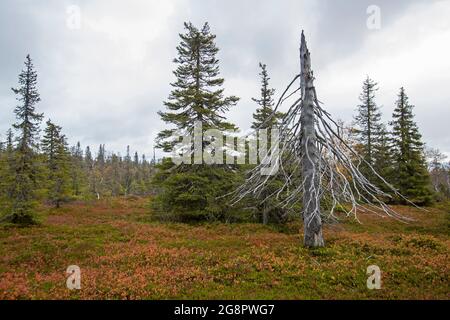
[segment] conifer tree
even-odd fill
[[[84,159],[86,168],[89,170],[92,168],[93,164],[93,160],[92,153],[89,146],[87,146],[85,150],[85,155]]]
[[[261,69],[260,75],[261,79],[261,92],[259,98],[251,98],[258,106],[257,110],[253,115],[253,119],[252,128],[256,129],[259,128],[259,129],[270,128],[277,125],[279,121],[284,115],[280,112],[276,112],[276,114],[271,117],[273,110],[274,102],[273,97],[275,93],[275,89],[269,88],[269,82],[270,78],[268,75],[267,68],[266,64],[259,63],[259,66]]]
[[[97,156],[97,162],[100,167],[101,167],[105,164],[106,158],[105,149],[105,145],[100,144]]]
[[[183,24],[187,33],[180,34],[181,42],[177,47],[178,55],[173,61],[178,64],[177,69],[173,72],[177,79],[171,84],[174,88],[164,104],[169,111],[158,113],[163,121],[174,126],[183,133],[192,133],[195,121],[202,121],[203,131],[212,128],[225,130],[235,128],[231,124],[226,122],[223,114],[240,99],[234,96],[225,97],[223,87],[224,79],[219,77],[219,60],[215,57],[219,50],[215,43],[216,36],[210,33],[210,26],[206,22],[200,31],[191,22]],[[173,142],[166,140],[174,134],[175,129],[168,129],[159,133],[157,139],[157,146],[167,152],[172,151]]]
[[[11,129],[8,129],[7,133],[6,148],[6,152],[13,152],[13,134]]]
[[[269,82],[270,78],[267,71],[267,66],[259,62],[261,82],[260,97],[251,99],[258,105],[258,107],[253,115],[252,129],[267,129],[267,146],[269,150],[271,147],[271,129],[278,125],[284,114],[278,111],[273,115],[273,110],[274,102],[273,97],[275,93],[275,90],[269,87]],[[281,209],[273,199],[269,201],[264,201],[256,206],[259,212],[262,224],[268,224],[270,215],[278,218],[282,215],[284,210]],[[280,180],[274,179],[270,181],[270,185],[261,193],[260,197],[264,199],[275,190],[279,188]]]
[[[153,155],[152,159],[150,163],[152,166],[155,166],[157,162],[156,159],[156,153],[155,149],[156,149],[154,146],[153,151]]]
[[[123,192],[123,188],[121,182],[121,160],[119,156],[117,154],[113,153],[110,158],[110,160],[108,161],[110,169],[106,171],[109,173],[109,177],[106,177],[108,182],[107,183],[109,187],[112,196],[118,196],[122,194]]]
[[[1,143],[2,146],[0,150],[0,217],[6,212],[10,211],[9,205],[10,200],[12,196],[14,177],[12,169],[13,167],[14,156],[13,141],[13,137],[12,130],[8,129],[6,136],[6,141]]]
[[[90,176],[91,192],[95,195],[97,199],[100,199],[101,194],[103,194],[105,181],[104,180],[104,171],[106,162],[106,158],[105,145],[100,143],[97,155],[96,160],[92,162],[93,166],[92,167]]]
[[[71,154],[72,164],[71,162],[70,170],[71,182],[73,194],[76,196],[81,196],[83,187],[85,181],[84,180],[85,177],[84,172],[83,153],[80,142],[77,142],[76,146],[72,147]]]
[[[5,150],[7,142],[5,141],[0,140],[0,153],[6,152],[5,151]]]
[[[139,164],[139,156],[137,150],[134,154],[134,158],[133,163],[136,168]]]
[[[96,194],[95,177],[94,172],[95,162],[90,146],[87,146],[85,150],[84,159],[84,164],[86,172],[86,176],[88,181],[88,193],[91,194]]]
[[[2,176],[3,177],[2,182],[5,187],[3,192],[6,192],[7,199],[11,199],[13,197],[14,185],[14,175],[13,171],[15,158],[14,155],[15,154],[13,142],[14,139],[13,134],[11,129],[8,129],[7,134],[7,139],[5,144],[4,165],[4,172]]]
[[[45,134],[42,141],[42,149],[44,153],[48,174],[48,197],[51,203],[57,208],[59,208],[62,202],[68,197],[69,191],[69,154],[67,146],[66,137],[61,134],[62,127],[56,125],[49,120],[46,122]]]
[[[225,96],[223,87],[224,79],[219,76],[219,61],[216,56],[219,50],[215,43],[216,36],[210,32],[210,26],[206,22],[200,31],[191,23],[184,23],[185,33],[180,35],[181,41],[177,47],[178,55],[173,61],[178,65],[175,71],[176,81],[171,84],[173,89],[169,96],[168,100],[164,103],[168,110],[159,112],[161,119],[173,127],[159,133],[156,140],[157,146],[167,152],[171,152],[176,142],[169,140],[175,130],[184,135],[191,135],[196,121],[202,122],[202,131],[214,128],[220,130],[234,129],[234,126],[226,121],[224,113],[237,103],[238,98],[234,96]],[[161,188],[162,192],[154,203],[158,206],[158,210],[168,214],[173,213],[184,219],[203,219],[223,217],[226,210],[224,201],[218,202],[216,198],[230,190],[233,179],[231,170],[227,167],[219,165],[214,166],[201,164],[178,166],[175,171],[170,161],[166,161],[160,168],[160,173],[154,178]],[[205,147],[207,143],[204,139],[201,146]]]
[[[124,164],[124,179],[123,186],[124,184],[125,195],[127,195],[131,193],[132,179],[132,163],[130,151],[130,146],[127,146],[126,157],[125,155]]]
[[[431,192],[429,188],[429,176],[424,155],[424,146],[421,140],[421,135],[414,120],[413,108],[414,106],[409,103],[409,99],[405,92],[403,86],[400,91],[392,117],[393,119],[391,123],[392,129],[393,158],[394,164],[393,182],[400,192],[411,201],[419,205],[425,205],[430,203],[432,199]],[[405,202],[400,199],[401,202]]]
[[[16,96],[19,104],[14,110],[17,121],[13,126],[18,132],[16,139],[17,147],[14,153],[14,161],[12,170],[14,177],[11,200],[12,201],[11,212],[8,218],[11,222],[19,224],[31,224],[35,223],[34,214],[33,212],[37,196],[35,190],[37,189],[39,168],[37,152],[38,146],[38,136],[39,126],[44,115],[35,111],[36,104],[40,101],[40,96],[37,89],[37,74],[29,54],[25,62],[25,67],[19,75],[19,87],[12,89]]]
[[[358,107],[358,113],[355,119],[356,128],[355,133],[360,144],[359,148],[363,159],[371,166],[374,167],[377,150],[382,133],[381,114],[375,100],[375,92],[378,90],[377,83],[368,77],[367,77],[363,83],[362,92],[359,98],[361,103]],[[364,162],[361,167],[361,172],[367,177],[373,180],[374,175]]]
[[[140,195],[144,194],[144,190],[142,186],[142,180],[140,167],[138,151],[134,153],[133,162],[133,173],[131,190],[133,194],[137,194]]]

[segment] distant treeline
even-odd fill
[[[281,208],[278,201],[264,201],[264,193],[258,198],[250,198],[233,207],[226,196],[245,180],[250,165],[208,165],[204,164],[175,166],[168,157],[156,165],[154,157],[150,163],[143,155],[131,154],[129,146],[124,157],[114,153],[107,153],[103,144],[94,155],[89,146],[83,150],[80,143],[70,148],[61,127],[48,120],[41,137],[40,129],[44,116],[35,110],[40,98],[37,86],[37,76],[31,58],[27,56],[24,69],[19,76],[19,87],[13,90],[18,102],[14,110],[16,121],[0,145],[0,200],[1,220],[21,224],[32,224],[35,220],[35,207],[37,202],[46,202],[58,207],[63,203],[75,199],[97,199],[107,196],[136,195],[143,196],[156,193],[153,206],[156,215],[167,219],[187,221],[192,220],[201,220],[281,222],[299,213],[302,207]],[[400,88],[391,122],[385,125],[381,121],[381,114],[376,102],[377,84],[368,77],[363,84],[360,102],[353,123],[347,126],[343,137],[366,161],[359,166],[365,176],[381,188],[386,187],[373,172],[372,167],[389,183],[412,202],[418,205],[427,205],[437,200],[447,200],[450,196],[450,179],[449,166],[444,163],[445,157],[437,150],[429,149],[426,154],[419,130],[414,120],[413,108],[404,88]],[[167,152],[173,151],[174,141],[170,139],[175,129],[190,135],[195,121],[202,121],[204,129],[234,130],[238,128],[226,119],[225,113],[239,101],[238,96],[224,96],[224,79],[219,76],[219,60],[215,57],[219,50],[215,43],[215,37],[207,23],[200,29],[189,23],[185,23],[185,33],[180,35],[181,41],[177,49],[175,80],[172,84],[173,90],[164,104],[167,109],[158,113],[169,126],[157,136],[157,146]],[[250,127],[263,129],[275,126],[283,119],[283,113],[273,113],[275,89],[270,88],[267,66],[260,63],[261,90],[258,98],[254,98],[255,108]],[[275,179],[266,191],[276,190],[283,181]],[[389,202],[408,204],[405,200],[394,197]],[[281,194],[279,201],[288,195]]]
[[[442,156],[436,151],[432,167],[428,168],[421,135],[414,119],[413,108],[403,87],[399,91],[394,110],[391,121],[387,124],[381,123],[381,113],[376,102],[377,83],[368,77],[363,83],[359,106],[353,122],[345,127],[343,139],[356,150],[365,162],[355,163],[367,179],[393,197],[385,202],[406,204],[429,205],[434,201],[448,199],[450,187],[449,168],[444,165]],[[282,221],[291,216],[301,216],[301,200],[298,206],[284,207],[279,205],[288,195],[289,191],[279,194],[278,200],[267,201],[267,196],[285,182],[280,179],[271,179],[271,185],[265,186],[265,193],[256,195],[230,208],[229,199],[225,196],[240,184],[246,177],[246,170],[242,166],[224,165],[187,165],[175,167],[168,160],[160,166],[155,181],[161,189],[154,202],[154,209],[163,216],[171,219],[188,220],[237,220],[249,216],[264,223],[271,221]],[[168,127],[159,134],[157,141],[159,147],[166,151],[173,151],[173,140],[168,140],[175,129],[180,132],[191,133],[195,120],[201,120],[204,124],[204,130],[211,128],[222,130],[236,129],[236,126],[227,120],[225,113],[239,101],[237,97],[224,95],[224,79],[219,76],[219,61],[216,56],[219,50],[215,42],[216,36],[211,33],[208,22],[199,29],[191,23],[185,23],[185,33],[180,35],[180,43],[177,47],[178,54],[174,61],[177,67],[174,71],[175,81],[171,84],[173,89],[165,103],[166,109],[158,113]],[[261,88],[258,97],[253,99],[255,106],[251,127],[263,129],[278,125],[283,117],[282,113],[273,114],[275,90],[270,87],[267,66],[260,63]],[[373,167],[384,179],[409,200],[392,194],[392,190],[374,173]],[[323,209],[326,213],[329,204],[323,201]],[[349,153],[349,158],[358,158]],[[252,213],[246,216],[243,212]]]
[[[44,115],[37,112],[35,106],[41,100],[37,88],[37,74],[33,66],[31,58],[27,56],[24,69],[19,76],[19,87],[13,90],[17,97],[18,104],[14,111],[17,121],[13,124],[13,128],[7,131],[6,140],[0,143],[0,200],[1,220],[19,224],[31,224],[35,222],[35,207],[37,202],[43,201],[58,207],[63,203],[72,200],[99,199],[105,196],[136,195],[143,196],[152,193],[151,178],[154,171],[154,159],[150,162],[146,160],[145,155],[139,156],[137,152],[132,156],[128,145],[126,155],[122,157],[114,153],[106,154],[105,145],[100,145],[98,152],[94,156],[89,146],[83,151],[79,143],[69,148],[61,127],[48,120],[41,138],[40,128]]]

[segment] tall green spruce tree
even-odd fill
[[[70,156],[71,156],[70,174],[71,184],[72,191],[74,196],[79,197],[83,192],[83,188],[86,182],[86,177],[84,164],[83,159],[83,153],[80,142],[77,142],[76,146],[72,147]]]
[[[19,76],[19,87],[11,89],[17,96],[18,105],[14,110],[17,121],[13,126],[17,131],[16,140],[16,149],[14,152],[14,159],[12,162],[12,168],[13,182],[11,188],[11,211],[7,218],[10,222],[25,225],[35,223],[34,209],[37,196],[35,191],[38,185],[39,168],[38,146],[38,137],[39,125],[43,118],[43,114],[37,113],[35,109],[36,104],[40,101],[40,96],[37,89],[37,75],[30,57],[28,54],[25,61],[25,67]]]
[[[261,80],[261,89],[259,98],[251,98],[258,106],[258,107],[253,115],[252,129],[258,129],[269,129],[274,126],[278,125],[279,121],[283,116],[282,112],[277,112],[274,116],[269,119],[273,112],[274,101],[273,98],[276,90],[269,87],[269,83],[270,77],[268,76],[267,67],[265,64],[259,63],[259,66],[261,70],[260,74]]]
[[[47,186],[48,194],[48,198],[53,205],[57,208],[59,208],[61,204],[69,195],[69,168],[70,162],[69,153],[65,136],[61,134],[61,127],[54,124],[49,120],[46,122],[45,134],[42,141],[42,149],[45,156],[45,161],[48,172]]]
[[[123,180],[123,184],[125,192],[125,196],[131,193],[132,181],[132,163],[130,151],[130,146],[127,146],[126,157],[125,155],[124,163],[125,167]]]
[[[267,148],[271,149],[271,129],[278,125],[283,116],[283,113],[277,112],[273,115],[274,100],[273,97],[275,93],[274,89],[270,88],[269,83],[270,78],[267,71],[267,65],[260,63],[259,66],[261,70],[259,74],[261,79],[260,97],[252,99],[258,106],[253,116],[252,129],[267,129]],[[258,210],[259,219],[263,224],[267,224],[272,217],[279,221],[283,215],[283,210],[278,207],[275,199],[270,199],[270,202],[266,200],[267,196],[279,188],[282,181],[275,179],[271,179],[270,184],[261,195],[261,199],[257,199],[258,203],[256,206]]]
[[[178,55],[173,61],[179,65],[173,73],[178,80],[171,84],[174,89],[169,96],[168,100],[164,103],[169,111],[158,113],[163,121],[176,126],[176,129],[170,129],[160,132],[157,139],[157,146],[167,152],[171,152],[173,144],[166,140],[177,130],[192,134],[195,121],[201,121],[204,131],[211,128],[222,129],[233,129],[233,125],[224,121],[223,113],[236,103],[239,99],[233,96],[225,97],[223,87],[224,79],[219,77],[219,62],[216,57],[219,50],[214,41],[216,36],[211,34],[209,24],[205,23],[202,29],[198,29],[190,23],[184,23],[186,34],[180,34],[181,42],[177,47]]]
[[[176,80],[172,85],[173,89],[167,101],[164,103],[168,110],[164,112],[158,112],[162,120],[176,128],[163,130],[157,137],[157,146],[167,152],[172,152],[175,142],[168,140],[176,130],[185,135],[189,135],[193,133],[195,121],[201,121],[203,131],[212,128],[223,130],[231,129],[235,127],[225,120],[224,113],[239,100],[234,96],[225,97],[223,87],[224,79],[219,77],[219,62],[216,56],[219,50],[215,43],[216,36],[211,33],[207,22],[201,29],[197,29],[192,23],[184,23],[185,33],[180,35],[181,41],[177,47],[178,57],[173,60],[178,65],[174,73]],[[229,167],[224,165],[207,165],[203,164],[189,165],[182,165],[174,169],[172,161],[166,161],[160,166],[161,172],[155,177],[155,181],[159,182],[161,192],[156,202],[159,210],[173,216],[177,219],[194,220],[223,218],[227,215],[224,201],[218,201],[217,197],[227,193],[232,187],[233,174]]]
[[[409,104],[409,100],[403,87],[400,90],[392,118],[393,117],[391,124],[392,128],[393,160],[394,164],[393,181],[399,192],[411,201],[419,205],[425,205],[431,203],[432,197],[429,185],[429,175],[424,154],[423,145],[417,125],[414,121],[413,105]],[[405,202],[405,201],[399,198],[400,202]]]
[[[359,146],[358,146],[362,156],[366,163],[361,164],[361,172],[372,181],[376,180],[373,172],[368,165],[375,167],[378,152],[383,134],[383,126],[381,122],[381,113],[375,101],[375,92],[378,90],[377,83],[368,77],[363,82],[362,92],[360,95],[359,99],[361,103],[358,107],[356,117],[354,118],[356,126],[355,131]]]

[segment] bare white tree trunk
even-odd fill
[[[269,162],[275,161],[279,163],[280,171],[278,175],[270,176],[262,175],[261,171],[265,168],[265,164],[261,163],[249,172],[249,176],[243,185],[234,191],[233,203],[240,201],[248,195],[252,195],[266,203],[270,198],[279,201],[279,207],[288,210],[296,210],[297,205],[302,201],[304,228],[304,245],[308,247],[323,247],[321,200],[325,199],[331,203],[331,208],[327,214],[329,219],[338,220],[334,213],[337,206],[351,205],[351,209],[346,211],[347,216],[353,215],[357,220],[357,212],[369,212],[373,214],[382,214],[404,221],[410,220],[397,213],[382,200],[393,197],[367,179],[359,170],[360,165],[364,163],[370,168],[375,176],[395,195],[410,202],[390,184],[344,140],[342,135],[343,129],[319,103],[314,85],[314,77],[311,68],[311,62],[304,35],[302,31],[300,53],[301,73],[294,78],[282,94],[270,118],[274,116],[285,100],[293,96],[295,100],[290,106],[279,127],[281,145],[279,153],[269,155]],[[285,183],[276,190],[266,193],[271,180],[280,178],[281,175]],[[300,77],[300,87],[289,93],[293,85]],[[300,98],[294,96],[298,91],[302,92]]]
[[[319,193],[320,189],[319,180],[319,158],[315,128],[315,121],[314,104],[316,100],[314,85],[313,83],[314,79],[311,66],[310,54],[308,50],[303,32],[302,33],[301,39],[300,56],[301,72],[300,77],[301,81],[302,103],[302,111],[300,120],[301,124],[301,158],[302,178],[304,182],[303,189],[303,210],[304,232],[304,244],[308,247],[319,247],[324,246],[324,242],[322,232],[322,224],[320,208],[320,197]]]

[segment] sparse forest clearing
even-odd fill
[[[142,198],[115,198],[89,203],[75,203],[58,209],[40,208],[41,224],[28,229],[5,225],[0,227],[0,299],[245,299],[448,299],[450,290],[449,249],[450,205],[424,210],[398,206],[394,210],[416,220],[408,224],[373,215],[360,214],[361,224],[352,219],[343,219],[342,224],[325,226],[326,247],[313,250],[302,247],[301,225],[297,223],[282,225],[204,223],[200,224],[166,223],[151,221],[150,200]],[[81,290],[69,291],[66,286],[66,268],[71,265],[78,265],[81,270]],[[366,269],[370,265],[378,265],[382,273],[382,286],[380,290],[368,290]]]
[[[153,316],[157,309],[175,320],[185,316],[208,318],[282,316],[303,312],[305,303],[277,306],[281,300],[450,300],[450,143],[447,122],[450,97],[446,89],[450,69],[442,43],[450,43],[450,27],[442,24],[450,14],[450,5],[405,6],[403,15],[388,11],[388,4],[364,6],[347,4],[344,9],[357,12],[352,19],[326,1],[316,6],[293,0],[284,11],[278,2],[275,10],[259,3],[246,7],[226,4],[244,14],[245,25],[238,26],[236,12],[224,19],[229,8],[220,9],[220,1],[201,9],[221,13],[196,17],[187,2],[156,10],[151,0],[124,8],[104,3],[43,9],[23,4],[5,15],[7,29],[18,31],[7,35],[0,82],[0,102],[3,118],[0,127],[0,300],[160,300],[144,307]],[[61,29],[64,11],[68,16],[67,30],[60,38],[52,31]],[[422,305],[412,301],[405,310],[421,309]],[[322,20],[322,11],[342,14]],[[26,20],[26,35],[14,23]],[[314,306],[314,310],[330,310],[336,318],[336,308]],[[165,17],[162,22],[151,17],[151,11]],[[261,20],[252,31],[250,19]],[[15,314],[26,309],[13,304]],[[270,19],[264,18],[263,10],[270,10]],[[373,305],[365,310],[387,310]],[[242,303],[228,300],[260,300]]]

